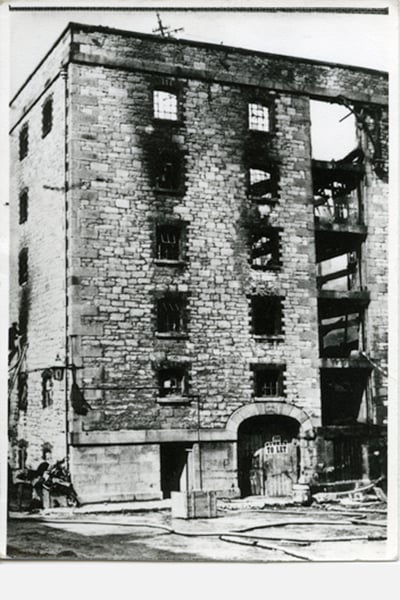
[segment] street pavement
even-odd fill
[[[279,562],[382,560],[388,559],[385,505],[376,503],[372,508],[341,509],[337,506],[321,507],[268,506],[263,502],[252,501],[219,502],[218,517],[208,519],[177,519],[172,517],[168,500],[157,503],[127,503],[123,505],[93,505],[76,509],[54,509],[33,513],[9,513],[7,558],[21,560],[45,559],[59,560],[204,561]]]

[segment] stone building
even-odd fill
[[[191,488],[215,490],[224,495],[288,495],[297,480],[318,484],[372,479],[384,470],[387,345],[387,74],[373,70],[71,23],[11,101],[11,223],[10,340],[11,380],[9,399],[10,461],[13,469],[36,465],[46,456],[67,458],[75,488],[83,501],[167,498],[172,490]],[[357,144],[336,161],[317,160],[312,156],[310,106],[312,100],[346,108],[355,119]]]

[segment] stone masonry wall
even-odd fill
[[[84,418],[75,417],[72,426],[76,432],[150,430],[224,429],[230,414],[243,405],[254,401],[251,365],[257,363],[285,364],[285,401],[302,408],[320,425],[319,359],[310,137],[309,96],[331,98],[341,95],[357,101],[386,102],[388,78],[383,73],[211,46],[138,35],[127,36],[101,28],[73,25],[13,103],[12,199],[11,321],[17,318],[19,296],[16,262],[19,247],[29,246],[30,279],[24,291],[29,309],[29,400],[27,416],[13,412],[14,440],[28,439],[30,459],[38,460],[42,443],[51,442],[61,457],[65,449],[65,383],[55,383],[53,407],[41,409],[40,371],[64,351],[65,332],[64,179],[64,83],[56,70],[69,59],[68,76],[68,315],[69,355],[79,367],[78,380],[93,410]],[[279,200],[270,215],[271,225],[281,228],[281,270],[256,272],[249,267],[247,220],[254,211],[247,193],[247,159],[257,146],[277,161],[279,168]],[[372,297],[368,312],[368,348],[375,361],[386,361],[386,340],[382,333],[386,287],[386,216],[381,209],[386,185],[367,169],[366,185],[368,234],[365,251],[367,282]],[[184,189],[182,194],[156,193],[152,181],[151,141],[160,136],[179,146],[184,156]],[[249,295],[253,293],[283,296],[283,337],[274,341],[256,341],[251,333]],[[185,339],[162,339],[155,334],[155,298],[166,291],[188,294],[188,331]],[[154,263],[155,224],[157,219],[180,219],[186,226],[185,265],[163,267]],[[155,366],[165,360],[187,363],[190,373],[188,402],[180,404],[159,403]],[[179,89],[180,120],[172,125],[154,123],[152,112],[153,87],[166,84]],[[250,101],[268,102],[272,106],[273,128],[260,145],[247,130],[247,106]],[[150,453],[155,465],[159,456],[152,446],[116,446],[115,466],[123,463],[122,454],[135,462],[142,451]],[[41,140],[41,103],[48,93],[54,93],[53,130]],[[18,131],[26,118],[30,123],[30,154],[20,163],[17,157]],[[29,187],[29,222],[18,226],[18,193],[22,186]],[[73,449],[74,476],[85,479],[85,449]],[[385,382],[375,374],[375,394],[384,392]],[[224,451],[220,446],[221,457],[213,467],[220,480]],[[108,459],[99,455],[96,459],[103,474]],[[153,482],[142,484],[159,487],[158,471]],[[237,468],[230,456],[228,469]],[[141,475],[134,472],[135,487]],[[120,493],[129,495],[129,484]]]
[[[190,393],[200,396],[202,427],[223,428],[231,412],[254,399],[250,363],[286,363],[286,400],[304,408],[319,421],[318,351],[313,218],[311,191],[308,99],[284,94],[274,96],[274,131],[270,137],[271,152],[280,159],[280,201],[271,216],[271,224],[283,228],[281,272],[255,272],[248,265],[248,245],[241,215],[252,208],[247,196],[244,140],[247,135],[247,103],[252,96],[238,87],[194,81],[181,82],[183,119],[172,132],[185,151],[186,191],[185,196],[157,196],[151,185],[146,143],[153,130],[152,89],[155,79],[150,75],[73,65],[71,69],[71,208],[71,265],[74,281],[71,291],[71,334],[80,336],[76,343],[84,368],[81,379],[93,410],[83,422],[84,429],[196,428],[198,419],[196,401],[186,406],[159,405],[154,364],[165,359],[190,363]],[[179,217],[187,223],[187,265],[183,268],[154,266],[153,243],[155,217],[160,215]],[[155,336],[154,293],[168,290],[189,293],[189,315],[188,338],[183,340],[162,340]],[[256,292],[283,296],[284,339],[275,342],[255,341],[250,332],[249,294]]]
[[[53,457],[59,459],[65,456],[65,399],[64,382],[54,382],[52,406],[42,408],[42,371],[54,363],[57,353],[64,358],[65,336],[65,237],[64,228],[64,81],[59,77],[48,89],[40,101],[36,103],[21,122],[11,133],[10,244],[10,322],[19,321],[20,310],[26,314],[28,348],[24,367],[28,372],[28,405],[26,413],[18,410],[16,392],[12,398],[10,421],[12,432],[12,445],[15,451],[17,442],[22,439],[28,442],[28,465],[34,468],[42,458],[42,447],[45,442],[53,446]],[[42,104],[50,95],[53,99],[53,125],[46,137],[42,138]],[[23,248],[28,248],[28,282],[21,287],[18,282],[18,253]],[[28,155],[22,160],[18,159],[19,131],[26,122],[29,126],[29,144]],[[19,224],[19,194],[25,187],[28,191],[28,217],[25,223]],[[15,454],[11,459],[15,467]]]

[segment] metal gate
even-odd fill
[[[250,471],[250,479],[251,493],[254,495],[264,495],[270,497],[283,497],[291,495],[293,483],[297,482],[297,444],[293,442],[282,441],[280,436],[274,436],[272,440],[264,443],[263,447],[257,450],[254,454],[252,460],[252,467]]]

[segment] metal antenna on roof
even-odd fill
[[[173,34],[178,33],[176,32],[184,31],[184,27],[173,29],[168,25],[164,25],[159,14],[160,13],[156,13],[158,23],[158,27],[152,30],[153,33],[158,33],[163,37],[173,37]]]

